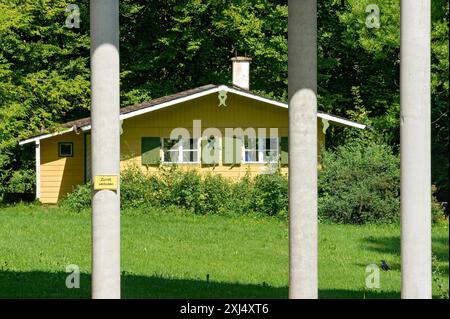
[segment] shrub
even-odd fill
[[[18,170],[13,172],[11,177],[6,187],[3,187],[3,191],[6,193],[34,193],[35,189],[35,182],[36,178],[35,175],[35,171],[31,169],[25,169],[23,170]]]
[[[400,181],[399,158],[393,154],[389,146],[369,140],[354,139],[339,147],[334,151],[324,151],[321,159],[322,167],[319,172],[318,186],[319,198],[318,204],[319,216],[322,220],[340,223],[381,223],[397,221],[399,217],[399,189]]]
[[[91,207],[91,182],[83,185],[77,185],[72,192],[65,196],[63,200],[61,201],[60,205],[65,208],[78,212],[84,209],[87,209]]]
[[[200,214],[242,214],[255,213],[264,215],[285,217],[287,212],[287,179],[279,174],[267,174],[252,178],[247,176],[239,180],[231,180],[219,175],[208,174],[202,178],[196,170],[184,171],[174,166],[163,168],[156,174],[143,174],[141,170],[136,167],[130,167],[121,172],[121,209],[155,207],[179,207]],[[60,205],[75,211],[79,211],[91,207],[91,184],[78,186],[61,201]]]
[[[185,208],[194,212],[199,210],[199,200],[201,192],[202,181],[199,173],[193,170],[187,171],[178,170],[175,166],[167,172],[163,172],[162,177],[162,183],[160,191],[161,197],[161,204],[166,205],[173,205]]]
[[[439,203],[434,195],[437,190],[436,186],[432,184],[432,200],[431,204],[432,210],[432,222],[434,223],[438,223],[448,219],[448,216],[446,216],[445,211],[443,206]]]
[[[235,215],[244,215],[254,211],[253,202],[254,201],[253,196],[254,185],[253,180],[247,173],[243,178],[234,182],[230,186],[230,193],[231,199],[226,205],[226,210],[228,214]]]
[[[253,201],[253,211],[264,215],[286,217],[288,210],[288,182],[287,178],[279,173],[275,173],[271,174],[265,174],[257,175],[254,180]]]
[[[143,174],[139,168],[135,167],[129,167],[121,173],[121,184],[120,188],[121,198],[121,209],[144,207],[147,206],[159,206],[161,198],[160,197],[159,191],[162,185],[160,179],[156,176],[152,174]]]
[[[198,199],[198,213],[205,214],[209,213],[218,214],[223,214],[230,208],[230,204],[234,202],[234,198],[232,196],[232,182],[231,182],[220,175],[216,175],[208,174],[204,179],[202,185],[201,193]]]
[[[286,218],[288,214],[288,179],[278,171],[271,174],[262,174],[252,178],[248,175],[239,180],[231,180],[218,175],[207,174],[204,178],[195,170],[184,171],[175,166],[163,167],[156,173],[144,174],[138,167],[131,167],[121,172],[121,205],[123,209],[131,208],[154,207],[164,208],[177,207],[199,214],[253,214]],[[369,140],[354,139],[333,151],[323,151],[318,182],[318,192],[319,196],[318,207],[319,218],[323,221],[342,223],[385,223],[399,221],[399,159],[388,146]],[[77,211],[90,207],[90,184],[78,187],[62,201],[62,205]],[[442,210],[433,201],[433,217],[436,221],[442,216]]]

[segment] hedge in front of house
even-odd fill
[[[177,206],[198,214],[227,214],[238,215],[251,213],[269,216],[286,216],[288,210],[287,195],[287,178],[279,173],[258,175],[255,179],[247,176],[239,180],[232,180],[219,175],[208,174],[203,177],[195,170],[183,171],[174,165],[167,168],[162,167],[157,174],[143,174],[137,167],[131,167],[123,171],[121,175],[121,209],[133,209],[151,207],[164,207]],[[71,210],[77,211],[89,208],[91,203],[91,185],[89,184],[76,186],[74,190],[61,201],[60,205]]]
[[[183,171],[175,166],[163,167],[155,174],[144,174],[136,167],[127,168],[121,175],[121,209],[134,209],[150,207],[167,207],[176,206],[197,214],[229,214],[234,215],[253,214],[285,218],[288,214],[288,179],[278,171],[271,174],[262,174],[255,177],[246,176],[239,180],[232,180],[219,175],[208,174],[202,177],[196,170]],[[321,156],[321,167],[318,174],[318,213],[320,221],[354,224],[399,222],[399,188],[400,182],[399,159],[387,145],[370,140],[354,139],[332,151],[324,151]],[[90,184],[79,186],[62,201],[61,205],[76,211],[90,207]],[[442,210],[433,203],[433,217],[442,216]]]

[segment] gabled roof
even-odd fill
[[[120,120],[123,120],[167,107],[204,96],[221,91],[232,93],[283,108],[288,108],[288,104],[264,97],[234,85],[227,86],[225,85],[214,85],[210,84],[155,99],[139,104],[128,106],[120,109]],[[61,125],[61,130],[54,132],[35,135],[27,139],[20,141],[19,144],[22,145],[54,136],[63,134],[77,130],[88,131],[91,127],[91,118],[88,117],[77,120],[68,122]],[[329,114],[318,112],[316,117],[345,125],[362,129],[368,128],[362,124]]]

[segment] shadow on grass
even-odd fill
[[[323,290],[325,289],[319,289],[319,298],[322,299],[400,299],[400,292],[390,291],[384,291],[370,290],[364,291],[362,290],[358,291],[354,290],[332,289]]]
[[[374,237],[370,236],[363,239],[362,244],[362,248],[367,250],[396,257],[400,260],[400,236],[396,236]],[[449,261],[449,244],[448,237],[442,236],[433,236],[433,247],[432,252],[435,257],[441,262],[446,262],[446,265],[440,267],[444,274],[449,274],[448,259]],[[400,270],[400,262],[391,264],[393,265],[392,269]]]
[[[382,254],[400,256],[400,236],[387,236],[383,237],[377,236],[378,237],[369,236],[362,239],[362,248],[366,250],[373,251]]]
[[[214,282],[208,282],[200,280],[176,279],[164,278],[156,276],[140,276],[129,274],[122,274],[122,298],[132,298],[167,299],[172,298],[189,299],[204,298],[219,299],[223,298],[232,299],[286,299],[288,295],[288,287],[273,287],[266,285]],[[37,271],[27,272],[0,271],[0,299],[7,298],[30,298],[34,299],[49,298],[90,298],[91,284],[90,274],[80,274],[80,289],[68,289],[65,285],[65,281],[68,274],[63,272],[54,273]],[[359,299],[368,298],[398,298],[399,294],[395,292],[369,292],[333,289],[319,290],[319,298],[344,299],[355,298]]]
[[[288,287],[273,287],[264,285],[218,282],[203,280],[167,278],[155,276],[142,276],[125,273],[121,276],[122,298],[179,298],[183,299],[206,298],[252,298],[271,299],[288,298]],[[28,272],[0,271],[0,298],[91,298],[91,274],[80,274],[80,289],[68,289],[65,285],[66,277],[70,274],[62,272],[53,273],[36,271]]]

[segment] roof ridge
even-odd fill
[[[196,88],[190,89],[172,94],[156,98],[151,100],[136,104],[130,105],[120,108],[120,114],[127,114],[134,111],[150,107],[166,102],[171,101],[187,96],[197,93],[212,89],[219,86],[212,84],[208,84]],[[61,124],[60,127],[67,128],[74,126],[74,125],[78,127],[82,126],[89,125],[91,117],[86,117]]]

